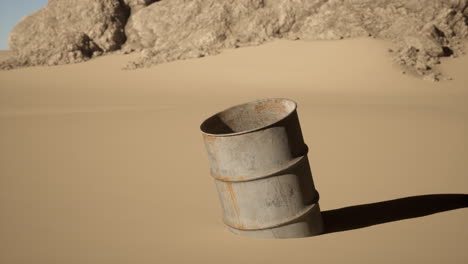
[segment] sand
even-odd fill
[[[262,46],[226,51],[217,56],[169,63],[133,71],[122,71],[121,67],[134,55],[115,55],[98,58],[85,63],[50,67],[36,67],[0,72],[0,263],[13,263],[255,263],[468,263],[468,210],[460,209],[398,221],[401,208],[389,207],[385,210],[361,210],[359,214],[372,220],[377,212],[390,220],[376,226],[371,220],[364,228],[346,227],[347,219],[357,218],[349,214],[333,220],[342,222],[346,230],[303,239],[274,240],[252,239],[231,234],[223,226],[218,198],[209,171],[208,162],[198,125],[208,116],[234,104],[267,97],[286,97],[296,100],[304,137],[310,149],[309,158],[323,211],[346,207],[427,194],[468,193],[468,74],[468,56],[443,61],[441,70],[455,79],[436,83],[424,81],[417,77],[403,74],[387,55],[389,43],[372,39],[352,39],[340,41],[275,41]],[[423,214],[418,208],[438,207],[423,196],[410,211]]]

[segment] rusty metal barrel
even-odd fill
[[[229,108],[210,117],[200,125],[209,159],[211,175],[214,179],[224,215],[223,220],[231,232],[252,237],[271,238],[293,238],[317,235],[323,232],[323,224],[318,201],[319,195],[315,188],[307,156],[308,148],[304,142],[296,108],[297,104],[293,100],[277,98],[279,99],[267,99],[246,103]]]

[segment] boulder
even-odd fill
[[[126,5],[131,9],[131,13],[133,14],[140,10],[140,9],[149,5],[154,2],[160,1],[158,0],[123,0]]]
[[[49,0],[47,6],[21,20],[15,27],[9,37],[9,46],[15,56],[8,61],[7,65],[3,64],[3,68],[25,65],[51,65],[71,63],[83,61],[95,55],[119,49],[126,39],[124,32],[124,27],[129,15],[129,9],[124,3],[118,0]]]
[[[154,57],[142,56],[142,59],[132,62],[128,68],[141,67],[174,60],[206,56],[219,53],[221,49],[260,44],[271,39],[287,37],[294,26],[326,2],[322,0],[274,0],[269,1],[263,0],[194,0],[190,1],[178,0],[165,1],[164,0],[146,7],[130,17],[126,29],[127,42],[124,46],[125,53],[150,49]]]

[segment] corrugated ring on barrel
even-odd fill
[[[314,198],[311,202],[311,204],[307,206],[296,214],[287,217],[270,223],[266,223],[261,226],[257,226],[251,227],[244,225],[240,225],[233,222],[229,222],[227,219],[223,218],[223,222],[230,227],[241,230],[261,230],[268,229],[285,225],[292,223],[301,218],[305,216],[309,213],[316,207],[320,197],[318,191],[315,189],[313,189],[314,194]],[[271,177],[278,176],[285,174],[301,164],[301,162],[307,162],[308,160],[307,155],[303,155],[292,160],[288,162],[284,168],[274,171],[267,172],[263,175],[250,175],[245,177],[229,178],[218,175],[211,174],[215,180],[225,182],[231,182],[235,183],[253,181]]]

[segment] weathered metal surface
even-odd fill
[[[316,235],[323,231],[323,225],[318,202],[319,197],[314,185],[307,156],[308,148],[304,142],[296,109],[296,103],[287,99],[266,99],[232,107],[212,116],[202,123],[201,128],[210,163],[211,174],[215,181],[224,215],[224,222],[233,233],[255,237],[274,238],[289,238]]]

